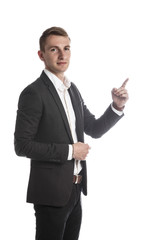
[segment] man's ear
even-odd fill
[[[39,59],[40,58],[43,62],[44,60],[43,53],[40,49],[38,52]]]

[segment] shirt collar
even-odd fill
[[[49,71],[50,70],[44,69],[44,71],[45,73],[54,85],[57,91],[58,89],[60,92],[64,92],[65,89],[66,91],[69,87],[70,89],[71,83],[65,76],[64,82],[63,82],[54,74]]]

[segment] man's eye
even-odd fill
[[[67,47],[66,46],[65,51],[70,51],[70,49],[71,48]]]
[[[56,49],[54,48],[50,50],[53,52],[56,52]]]

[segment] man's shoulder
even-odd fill
[[[71,88],[74,92],[74,93],[78,95],[78,97],[82,98],[81,97],[81,95],[79,90],[77,86],[72,82],[71,83]]]
[[[78,94],[80,94],[80,93],[77,86],[76,87],[75,83],[71,82],[71,89]]]
[[[39,91],[42,87],[43,89],[44,84],[43,79],[43,71],[42,74],[39,76],[41,77],[39,77],[34,81],[27,85],[22,91],[22,93],[29,91]]]
[[[47,83],[48,80],[44,72],[42,72],[42,73],[39,78],[38,78],[34,81],[24,88],[20,94],[19,99],[19,106],[23,104],[24,105],[25,103],[28,107],[29,103],[32,105],[35,104],[42,103],[43,100],[45,100],[48,93],[48,88]]]

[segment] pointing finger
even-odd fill
[[[129,79],[128,77],[123,83],[121,87],[125,88],[126,85]]]

